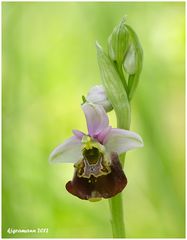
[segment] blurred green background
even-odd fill
[[[72,135],[72,129],[79,129],[86,132],[86,126],[84,116],[80,108],[81,96],[86,94],[90,87],[101,82],[97,64],[95,44],[96,39],[106,49],[108,35],[125,14],[128,18],[128,24],[136,31],[142,44],[144,52],[144,66],[141,76],[140,83],[132,102],[132,120],[131,129],[139,133],[144,140],[144,148],[128,152],[126,159],[125,170],[129,182],[124,192],[124,209],[127,238],[160,238],[185,237],[185,121],[184,117],[185,89],[185,2],[121,2],[117,3],[85,2],[55,2],[31,3],[17,2],[3,2],[2,6],[3,42],[3,81],[2,85],[3,97],[3,156],[2,175],[3,179],[2,212],[2,227],[3,237],[81,238],[99,238],[112,237],[108,200],[93,203],[81,200],[69,194],[65,189],[65,183],[72,178],[74,169],[71,164],[49,165],[48,156],[54,147]],[[22,229],[49,228],[48,233],[38,234],[17,234],[11,235],[7,233],[7,228]],[[110,116],[110,122],[115,128],[116,124],[113,112]]]

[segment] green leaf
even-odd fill
[[[130,107],[128,97],[119,75],[112,61],[104,52],[101,46],[97,43],[96,42],[97,54],[98,64],[99,66],[101,77],[103,85],[105,88],[107,96],[111,103],[115,111],[117,119],[117,125],[121,127],[119,128],[129,129],[130,123]]]

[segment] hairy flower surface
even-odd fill
[[[126,151],[143,146],[143,142],[140,136],[134,132],[116,128],[109,127],[109,120],[104,108],[100,105],[85,103],[82,107],[86,118],[88,133],[88,135],[78,130],[73,130],[74,135],[68,139],[62,144],[56,147],[50,155],[50,162],[55,163],[74,163],[75,170],[73,180],[68,182],[66,185],[66,189],[72,194],[82,199],[91,200],[97,200],[101,198],[109,198],[114,196],[123,190],[127,183],[126,177],[122,169],[118,156]]]

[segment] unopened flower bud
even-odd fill
[[[112,110],[113,108],[110,102],[107,97],[104,87],[101,85],[97,85],[93,87],[92,87],[88,93],[86,97],[86,99],[87,101],[95,104],[102,105],[104,108],[106,112],[108,112]]]
[[[115,27],[112,33],[109,37],[108,42],[108,51],[109,57],[112,61],[119,75],[125,89],[128,95],[128,99],[131,100],[136,89],[139,81],[139,77],[142,69],[143,55],[143,53],[141,45],[139,41],[138,37],[135,32],[130,26],[126,24],[126,20],[124,17],[119,24]]]
[[[122,64],[123,61],[127,51],[129,47],[129,39],[130,35],[125,23],[125,18],[123,18],[121,22],[115,27],[111,35],[109,36],[108,41],[108,45],[109,57],[114,61],[116,61],[119,65]]]
[[[129,48],[125,57],[124,64],[124,68],[127,73],[131,75],[135,74],[137,70],[137,56],[135,48],[133,44],[131,44]]]

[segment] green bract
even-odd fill
[[[96,45],[97,49],[97,53],[98,63],[101,75],[101,79],[106,91],[108,98],[110,101],[115,111],[117,119],[117,123],[120,127],[125,129],[129,129],[130,123],[130,107],[127,94],[126,91],[123,86],[122,82],[118,73],[113,63],[109,57],[105,54],[101,46],[97,43]]]

